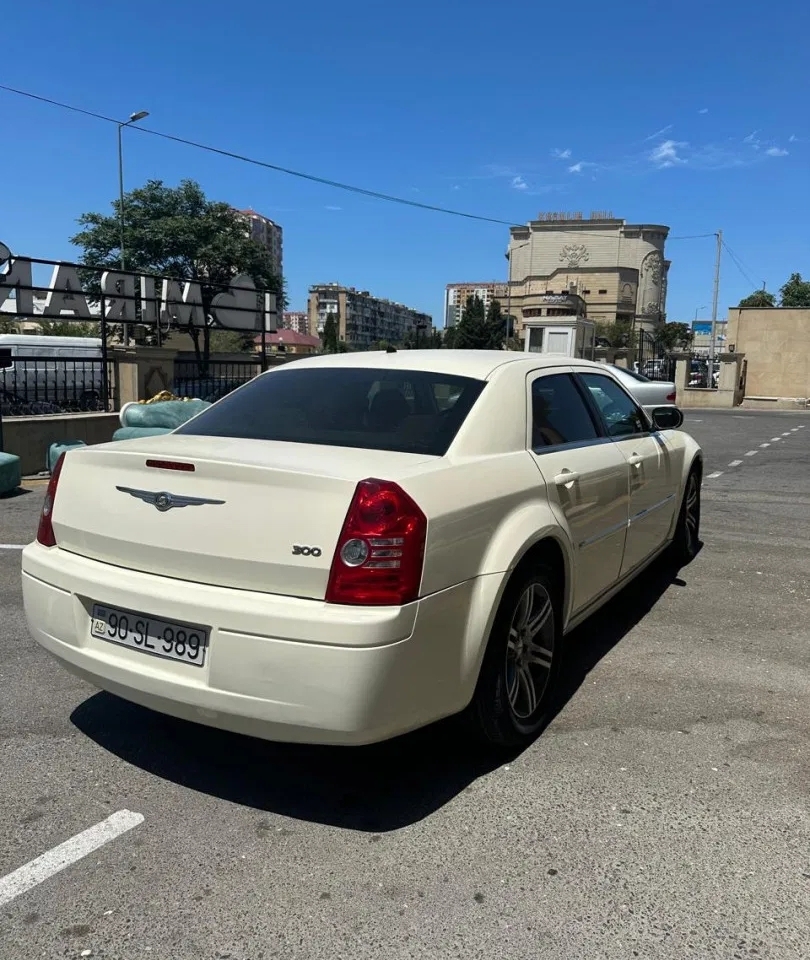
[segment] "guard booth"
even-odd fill
[[[585,300],[575,294],[547,292],[539,297],[537,306],[528,306],[523,309],[524,341],[524,352],[566,356],[591,360],[595,359],[595,324],[587,319]]]

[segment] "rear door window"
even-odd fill
[[[343,446],[440,456],[444,455],[484,387],[485,381],[436,372],[346,367],[309,367],[272,372],[258,377],[175,431],[182,434]]]
[[[557,374],[537,377],[532,383],[531,397],[532,449],[539,454],[548,448],[567,444],[593,442],[599,438],[599,433],[586,403],[570,374]]]

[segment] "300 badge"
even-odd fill
[[[292,554],[296,556],[315,557],[319,557],[322,555],[322,551],[320,547],[315,546],[297,545],[293,545],[292,550]]]

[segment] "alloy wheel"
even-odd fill
[[[519,598],[511,621],[506,652],[506,686],[510,707],[516,720],[525,722],[531,720],[541,701],[549,682],[554,654],[554,639],[555,629],[553,604],[549,593],[543,584],[535,582],[528,585]]]
[[[687,550],[690,555],[696,551],[698,544],[700,513],[699,489],[697,477],[694,473],[689,478],[686,496],[685,509],[685,533]]]

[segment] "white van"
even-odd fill
[[[6,401],[20,404],[45,403],[63,410],[97,410],[103,407],[104,385],[101,338],[68,337],[15,334],[0,334],[0,349],[11,349],[12,366],[0,369],[0,390],[4,393]]]

